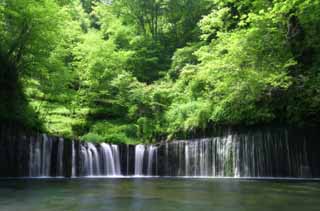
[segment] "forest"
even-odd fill
[[[248,126],[277,124],[310,127],[320,124],[320,1],[314,0],[110,0],[0,0],[0,123],[7,122],[50,134],[97,142],[126,143],[151,143],[161,140],[169,140],[222,126]]]

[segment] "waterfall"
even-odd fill
[[[92,156],[93,158],[92,153],[92,152],[88,147],[86,150],[87,156],[88,162],[87,160],[88,164],[88,173],[87,171],[86,175],[90,176],[94,175],[93,165],[93,161],[94,163]]]
[[[112,152],[114,159],[115,165],[114,163],[115,169],[115,174],[112,175],[121,175],[121,171],[120,156],[119,149],[118,145],[113,145],[115,144],[111,145],[112,147]]]
[[[89,167],[89,160],[87,150],[85,146],[81,145],[80,148],[80,157],[81,161],[82,161],[80,165],[81,169],[81,176],[87,176],[89,173],[90,172]]]
[[[95,145],[91,143],[88,143],[88,150],[89,166],[89,176],[100,175],[101,175],[100,170],[100,160],[98,151]]]
[[[29,176],[33,177],[46,176],[50,176],[51,165],[52,147],[53,146],[52,139],[48,137],[48,136],[44,134],[45,135],[39,136],[36,138],[31,138],[29,146]]]
[[[121,175],[120,158],[119,149],[117,145],[113,145],[102,143],[97,146],[91,143],[86,143],[81,146],[81,156],[82,164],[81,162],[82,170],[81,175],[86,176],[117,176]]]
[[[41,150],[40,145],[41,143],[37,138],[31,137],[30,144],[30,150],[29,148],[30,153],[29,164],[29,176],[34,177],[41,176]]]
[[[96,147],[91,143],[86,143],[85,145],[81,145],[80,155],[81,157],[82,163],[81,168],[82,166],[82,173],[80,173],[84,176],[93,176],[98,174],[99,171],[100,173],[100,168],[98,168],[99,164],[98,166],[99,161],[98,154]]]
[[[108,144],[103,143],[99,146],[101,146],[101,151],[103,166],[103,175],[116,175],[116,171],[115,162],[112,150],[110,145]]]
[[[143,163],[144,159],[145,147],[144,145],[137,145],[135,148],[135,164],[134,168],[135,167],[134,171],[136,176],[140,176],[143,175]]]
[[[41,176],[50,176],[51,156],[52,150],[52,143],[51,138],[48,138],[48,136],[44,134],[43,137],[42,149],[41,168]]]
[[[313,149],[317,149],[318,140],[312,140],[306,135],[293,136],[286,130],[267,131],[267,130],[236,133],[229,132],[219,136],[211,138],[166,142],[155,145],[119,145],[103,143],[97,144],[86,142],[66,141],[62,138],[58,138],[42,135],[26,138],[27,143],[25,164],[21,161],[21,165],[28,165],[23,170],[23,174],[32,177],[65,176],[118,176],[122,175],[149,176],[186,176],[209,177],[295,177],[302,178],[320,176],[320,169],[318,169],[320,157]]]
[[[283,177],[287,176],[294,177],[310,177],[310,165],[308,162],[307,144],[305,140],[301,140],[297,143],[289,143],[288,138],[280,134],[263,134],[258,133],[254,134],[227,135],[210,139],[205,139],[186,141],[177,141],[167,144],[161,145],[164,148],[165,156],[160,160],[170,166],[165,168],[163,175],[182,176],[239,177]]]
[[[209,158],[210,154],[208,152],[210,142],[209,142],[206,140],[201,140],[199,143],[199,153],[200,171],[200,175],[203,176],[209,176]]]
[[[185,176],[189,176],[189,164],[190,166],[189,159],[189,145],[185,145]]]
[[[155,155],[156,155],[157,148],[155,146],[151,145],[147,147],[149,148],[147,150],[148,154],[148,161],[147,174],[148,176],[152,176],[153,174],[153,168],[154,158],[156,159]]]
[[[153,145],[144,145],[140,144],[135,146],[135,159],[134,172],[135,176],[142,176],[144,175],[148,176],[152,176],[156,174],[153,172],[157,172],[157,161],[158,155],[157,157],[158,150],[157,152],[157,147]]]

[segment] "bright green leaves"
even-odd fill
[[[60,26],[65,14],[59,10],[58,6],[51,0],[45,0],[38,2],[30,0],[26,1],[14,0],[6,3],[4,8],[5,28],[6,34],[2,41],[1,45],[8,49],[7,54],[10,60],[20,66],[19,71],[24,71],[34,69],[34,65],[38,65],[42,66],[48,56],[58,43],[58,37],[60,36],[61,30]],[[33,65],[30,65],[31,61]]]
[[[203,18],[199,23],[199,27],[201,28],[202,32],[201,38],[204,40],[208,40],[209,38],[210,37],[215,36],[218,31],[222,31],[220,32],[226,31],[230,28],[230,24],[232,24],[233,23],[229,21],[232,17],[230,8],[223,8],[219,10],[214,10],[208,15],[203,17]]]
[[[205,128],[210,122],[216,124],[252,124],[271,121],[278,115],[273,111],[271,94],[275,89],[284,92],[292,85],[292,77],[288,75],[288,69],[296,64],[286,43],[286,31],[279,27],[279,22],[274,22],[269,15],[261,11],[257,14],[249,14],[247,21],[252,26],[248,28],[232,28],[234,21],[230,13],[230,8],[223,7],[222,9],[216,10],[201,20],[199,24],[203,32],[203,39],[212,40],[210,44],[204,46],[194,53],[200,63],[196,65],[185,65],[181,70],[181,74],[174,86],[176,95],[167,113],[167,118],[169,126],[169,132],[180,131],[188,131],[200,128]]]
[[[8,90],[19,86],[20,81],[24,86],[24,93],[45,124],[47,131],[57,134],[82,136],[96,141],[130,142],[138,140],[147,141],[188,133],[214,125],[225,124],[249,124],[279,122],[300,122],[305,118],[317,122],[320,104],[319,91],[320,41],[319,37],[320,5],[319,1],[287,0],[198,0],[116,0],[112,1],[80,0],[5,0],[0,2],[0,62],[3,67],[0,71],[9,70],[5,80],[0,81],[0,86]],[[14,100],[12,104],[18,105],[22,101]],[[9,93],[10,98],[15,99],[15,95]]]
[[[96,84],[102,81],[106,82],[109,81],[123,70],[127,59],[130,55],[130,52],[126,51],[117,50],[116,45],[112,40],[104,40],[101,34],[95,31],[91,31],[81,36],[81,40],[74,50],[75,64],[77,69],[81,72],[81,76],[84,82],[90,84]]]
[[[24,92],[30,81],[37,81],[31,84],[33,89],[40,88],[43,83],[47,87],[53,84],[56,88],[63,81],[51,80],[64,74],[57,74],[56,71],[60,68],[64,69],[64,65],[60,55],[61,49],[59,49],[60,41],[63,40],[63,30],[65,21],[68,17],[64,10],[61,10],[57,3],[53,0],[43,0],[39,1],[31,0],[6,0],[0,2],[0,67],[1,65],[0,74],[1,74],[0,87],[4,94],[0,96],[6,103],[7,108],[1,109],[1,113],[5,113],[13,120],[30,127],[34,127],[34,125],[39,123],[32,117],[34,113],[27,103]],[[42,126],[37,125],[38,129]]]

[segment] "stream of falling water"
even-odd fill
[[[135,148],[135,162],[134,171],[136,176],[142,176],[143,174],[143,164],[144,160],[145,146],[143,145],[137,145]]]
[[[137,145],[132,148],[128,146],[103,143],[99,144],[80,142],[78,157],[77,154],[74,140],[72,143],[70,152],[72,153],[70,157],[72,166],[70,175],[75,176],[113,176],[130,175],[130,168],[134,176],[189,176],[212,177],[311,177],[311,166],[310,166],[306,140],[302,140],[296,143],[290,143],[285,133],[278,135],[274,135],[270,133],[260,134],[256,134],[228,135],[214,138],[180,141],[156,145]],[[64,139],[55,139],[44,135],[35,137],[30,139],[29,152],[29,176],[35,177],[44,176],[64,176],[65,172],[64,167]],[[132,153],[129,149],[133,149]],[[78,173],[76,169],[80,169]]]

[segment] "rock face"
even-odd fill
[[[0,127],[0,177],[7,177],[28,176],[29,150],[29,144],[31,140],[24,136],[20,135],[15,131],[12,130],[12,127],[8,126]]]
[[[153,145],[117,145],[104,143],[96,144],[74,140],[67,140],[57,137],[52,137],[42,134],[27,134],[7,126],[1,126],[0,131],[0,177],[64,177],[87,176],[192,176],[215,177],[282,177],[311,178],[320,177],[320,151],[319,130],[315,129],[264,128],[246,129],[228,129],[219,132],[216,137],[201,139],[184,140],[160,143]]]

